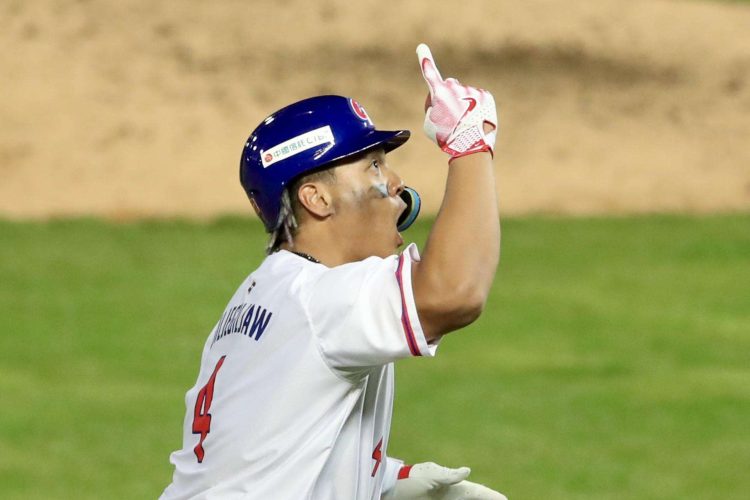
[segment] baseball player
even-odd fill
[[[445,196],[422,256],[413,243],[398,253],[403,241],[399,233],[412,224],[419,210],[419,196],[405,185],[389,164],[386,154],[406,142],[410,131],[378,131],[364,108],[354,99],[337,96],[318,96],[295,103],[269,116],[253,131],[244,147],[240,169],[241,182],[270,235],[267,259],[242,282],[204,344],[197,384],[187,392],[182,449],[171,453],[174,476],[162,499],[302,499],[367,500],[384,499],[503,500],[505,496],[467,480],[469,468],[451,469],[427,462],[410,466],[387,456],[394,390],[394,361],[411,356],[434,356],[442,336],[475,321],[485,304],[499,258],[499,227],[492,159],[498,121],[491,93],[442,78],[426,45],[417,48],[421,70],[429,88],[424,131],[450,157]]]

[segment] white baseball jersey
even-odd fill
[[[386,470],[386,458],[394,390],[393,360],[410,356],[434,356],[437,345],[428,345],[418,320],[411,284],[411,264],[420,257],[413,243],[401,255],[384,258],[374,257],[328,269],[285,250],[270,255],[240,286],[206,341],[196,385],[187,392],[182,448],[169,456],[175,467],[172,483],[164,491],[162,499],[306,499],[379,500]]]

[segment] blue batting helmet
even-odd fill
[[[332,163],[376,147],[381,147],[388,152],[402,145],[410,136],[409,130],[385,131],[376,130],[372,121],[362,106],[354,99],[333,95],[326,95],[306,99],[287,106],[266,118],[252,133],[245,144],[240,165],[240,181],[249,198],[257,207],[267,231],[271,232],[278,228],[282,192],[293,180],[304,174],[323,168]],[[407,187],[402,196],[408,206],[398,222],[400,231],[406,229],[416,218],[419,211],[420,201],[416,191]]]

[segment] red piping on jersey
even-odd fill
[[[402,316],[401,318],[408,346],[410,351],[413,356],[421,356],[417,341],[411,325],[404,293],[402,278],[402,272],[404,260],[404,256],[402,253],[399,257],[399,261],[396,273],[397,280],[400,290],[402,306]]]

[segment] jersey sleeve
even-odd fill
[[[381,498],[384,497],[391,492],[396,485],[400,471],[404,464],[402,460],[397,459],[390,457],[386,457],[385,464],[385,469],[381,491]]]
[[[321,354],[329,365],[335,368],[353,368],[380,365],[402,358],[413,356],[434,356],[438,343],[428,344],[419,321],[413,294],[411,271],[412,263],[420,260],[416,245],[411,244],[399,255],[383,259],[374,257],[365,260],[328,269],[313,283],[308,301],[309,320],[320,347]]]

